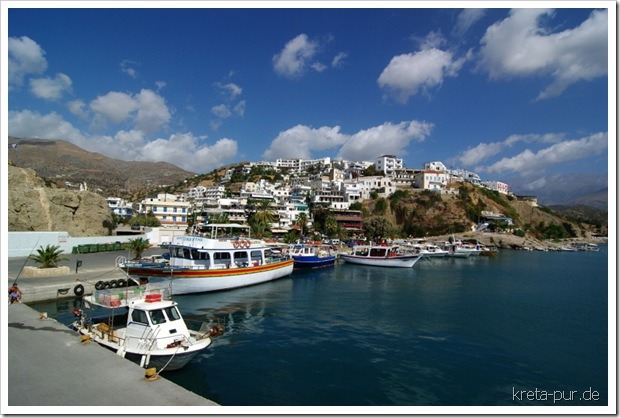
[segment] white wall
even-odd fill
[[[114,243],[119,241],[124,243],[134,238],[140,237],[143,235],[111,236],[83,237],[71,237],[67,232],[8,232],[8,257],[26,257],[33,253],[41,246],[54,245],[59,246],[63,253],[71,253],[74,246],[89,244],[95,244]]]

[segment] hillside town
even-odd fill
[[[506,195],[510,194],[508,185],[499,181],[482,181],[478,174],[462,169],[449,169],[441,162],[427,162],[422,169],[403,168],[403,160],[393,155],[382,155],[374,162],[332,161],[329,157],[311,160],[299,159],[279,159],[274,162],[255,162],[245,163],[236,179],[248,178],[251,173],[262,175],[259,181],[243,181],[237,192],[226,186],[233,182],[237,168],[228,168],[217,184],[209,186],[198,185],[181,194],[160,193],[155,197],[149,197],[139,202],[132,202],[116,197],[106,198],[111,211],[121,219],[139,215],[156,217],[163,228],[184,229],[189,226],[221,222],[248,224],[249,205],[255,205],[259,202],[274,214],[270,228],[273,235],[284,234],[295,228],[301,214],[311,227],[313,218],[310,208],[317,206],[327,209],[332,213],[338,224],[352,235],[360,234],[363,226],[362,212],[357,209],[362,201],[379,197],[387,198],[398,190],[425,190],[443,194],[457,194],[459,186],[465,182]],[[482,213],[487,219],[499,219],[511,222],[502,213]],[[535,207],[536,199],[532,197],[525,197]],[[133,224],[133,228],[140,229],[140,225]],[[374,175],[366,175],[370,170]]]

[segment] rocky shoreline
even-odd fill
[[[534,250],[551,251],[558,250],[571,244],[577,243],[605,244],[609,241],[607,237],[574,238],[557,241],[545,240],[540,240],[529,237],[520,237],[510,234],[483,232],[469,232],[455,235],[446,235],[426,237],[427,241],[434,242],[448,241],[451,238],[463,240],[474,239],[487,246],[493,246],[504,249],[515,249]]]

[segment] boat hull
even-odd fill
[[[335,256],[320,257],[316,256],[292,256],[294,263],[294,269],[307,269],[320,268],[334,266],[336,258]]]
[[[203,269],[173,269],[169,267],[161,268],[135,267],[129,266],[122,269],[131,277],[138,278],[147,277],[151,283],[162,283],[170,286],[172,295],[211,292],[250,286],[282,278],[292,273],[294,262],[291,258],[283,261],[256,266],[209,270]]]
[[[420,257],[416,256],[409,256],[383,257],[369,257],[341,254],[340,256],[344,261],[349,263],[369,266],[403,268],[410,268],[414,266]]]
[[[78,323],[74,323],[73,328],[78,330],[80,334],[87,335],[99,345],[112,351],[126,359],[131,361],[145,368],[155,368],[159,372],[164,370],[169,371],[180,369],[192,360],[197,355],[211,344],[211,339],[207,338],[200,340],[193,340],[191,345],[188,347],[181,346],[168,349],[156,349],[148,353],[143,349],[139,350],[128,349],[113,341],[100,335],[99,333],[91,331],[87,328],[81,328]]]

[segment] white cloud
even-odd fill
[[[396,96],[401,102],[406,103],[409,98],[421,91],[425,92],[430,88],[440,86],[446,76],[455,76],[463,63],[461,60],[455,60],[451,52],[433,48],[413,53],[405,54],[394,57],[383,71],[378,80],[379,86],[387,90]]]
[[[457,18],[457,22],[454,28],[453,33],[458,37],[462,36],[477,22],[483,17],[486,12],[486,9],[472,8],[467,8],[460,13]]]
[[[564,134],[548,133],[550,134],[515,134],[500,142],[484,143],[479,143],[476,147],[470,148],[460,154],[456,157],[452,159],[457,164],[466,167],[471,167],[498,154],[504,149],[520,142],[527,143],[555,143],[564,140]]]
[[[130,60],[124,59],[119,65],[121,69],[122,72],[128,75],[135,80],[138,76],[138,71],[134,68],[139,64],[135,62]]]
[[[48,77],[30,80],[30,90],[36,97],[48,100],[59,100],[65,92],[71,92],[72,88],[72,81],[70,77],[62,73],[57,73],[54,79]]]
[[[9,37],[8,42],[8,81],[9,87],[14,86],[19,86],[23,85],[23,80],[26,75],[31,74],[42,74],[47,68],[47,61],[44,56],[46,52],[36,42],[26,36],[23,36],[19,38]]]
[[[225,95],[227,99],[231,101],[235,99],[242,94],[243,90],[241,87],[234,83],[229,83],[225,84],[218,82],[214,84],[221,90],[221,92]]]
[[[357,161],[362,160],[373,161],[381,154],[406,154],[406,149],[412,140],[422,141],[429,135],[433,125],[426,122],[410,121],[397,124],[387,122],[382,125],[363,130],[353,135],[342,133],[340,126],[330,127],[326,126],[316,129],[303,125],[298,125],[280,133],[272,142],[270,146],[263,154],[263,159],[274,160],[278,158],[293,158],[312,159],[314,151],[323,151],[339,147],[337,158]]]
[[[402,54],[394,57],[382,72],[377,81],[380,87],[385,89],[403,103],[407,102],[410,97],[420,92],[427,93],[429,89],[441,85],[445,77],[456,76],[463,65],[471,56],[471,51],[462,57],[458,58],[450,51],[438,49],[447,42],[440,32],[433,31],[421,39],[414,38],[420,45],[420,51],[413,53]]]
[[[26,110],[21,112],[9,111],[8,116],[9,135],[19,137],[25,137],[66,140],[75,144],[86,150],[93,152],[98,152],[108,157],[129,161],[133,160],[154,162],[163,161],[176,165],[192,172],[203,173],[230,163],[234,161],[237,154],[237,142],[231,139],[223,138],[210,145],[204,143],[206,137],[195,136],[191,133],[181,133],[171,135],[167,138],[160,138],[150,141],[142,130],[119,131],[113,135],[86,136],[56,113],[42,114]]]
[[[8,111],[8,131],[10,136],[30,138],[57,139],[67,140],[73,142],[80,142],[84,140],[85,136],[68,122],[64,120],[62,116],[54,112],[44,115],[28,110],[21,111]]]
[[[90,103],[90,109],[97,114],[95,122],[100,122],[97,117],[117,123],[120,123],[131,118],[135,124],[136,128],[146,133],[153,133],[157,131],[170,120],[171,115],[163,97],[148,89],[142,89],[139,93],[134,96],[121,92],[110,92],[103,96],[99,96]]]
[[[333,59],[331,63],[331,66],[335,68],[341,68],[344,64],[344,60],[347,58],[348,54],[344,52],[339,52]]]
[[[552,9],[513,9],[507,18],[490,26],[481,41],[481,60],[478,67],[487,72],[493,80],[507,77],[552,76],[553,82],[539,93],[538,100],[558,96],[570,85],[581,80],[590,80],[607,74],[607,65],[608,15],[607,10],[596,10],[578,27],[554,33],[541,26],[542,17],[554,15]]]
[[[199,144],[199,138],[190,133],[172,134],[168,139],[161,138],[148,142],[142,149],[142,159],[148,161],[165,161],[179,166],[189,171],[197,173],[205,173],[215,168],[218,168],[231,162],[237,154],[237,142],[231,139],[224,138],[219,140],[211,146]]]
[[[273,140],[270,146],[263,154],[263,158],[270,160],[274,160],[278,158],[293,158],[312,159],[312,151],[322,151],[342,145],[350,136],[340,133],[340,126],[330,127],[323,127],[316,129],[302,125],[298,125],[294,127],[279,133],[277,137]]]
[[[103,96],[100,96],[90,102],[90,109],[96,113],[113,122],[118,123],[122,122],[130,117],[132,113],[136,111],[138,107],[137,101],[129,94],[121,92],[110,92]]]
[[[87,114],[88,113],[84,110],[85,106],[85,104],[82,100],[76,99],[78,100],[74,100],[67,103],[67,107],[68,109],[72,114],[81,118],[86,118]]]
[[[225,119],[231,116],[231,112],[227,105],[223,104],[221,104],[211,108],[211,113],[218,117],[218,118]]]
[[[606,152],[608,148],[608,134],[606,133],[597,133],[587,137],[577,140],[569,140],[556,143],[544,149],[534,152],[528,149],[515,156],[503,159],[489,166],[479,168],[480,171],[491,173],[517,172],[521,175],[525,175],[539,173],[543,173],[548,168],[572,161],[580,160],[595,155]]]
[[[386,154],[403,155],[407,154],[407,148],[412,140],[422,141],[429,136],[433,127],[431,123],[416,121],[410,121],[397,124],[387,122],[382,125],[360,131],[350,137],[340,150],[338,158],[347,160],[358,161],[373,161],[382,154]]]
[[[148,89],[142,89],[136,97],[138,105],[138,110],[135,119],[136,128],[148,134],[155,133],[171,119],[171,114],[167,106],[163,97]]]
[[[309,40],[307,34],[301,34],[289,41],[281,51],[273,57],[273,62],[274,70],[280,75],[293,78],[301,76],[305,71],[313,57],[316,55],[318,48],[318,43],[314,41]]]
[[[239,116],[242,117],[244,116],[246,107],[246,101],[244,100],[242,100],[233,107],[233,112]]]
[[[156,81],[155,84],[156,87],[158,92],[167,86],[167,83],[164,81]]]

